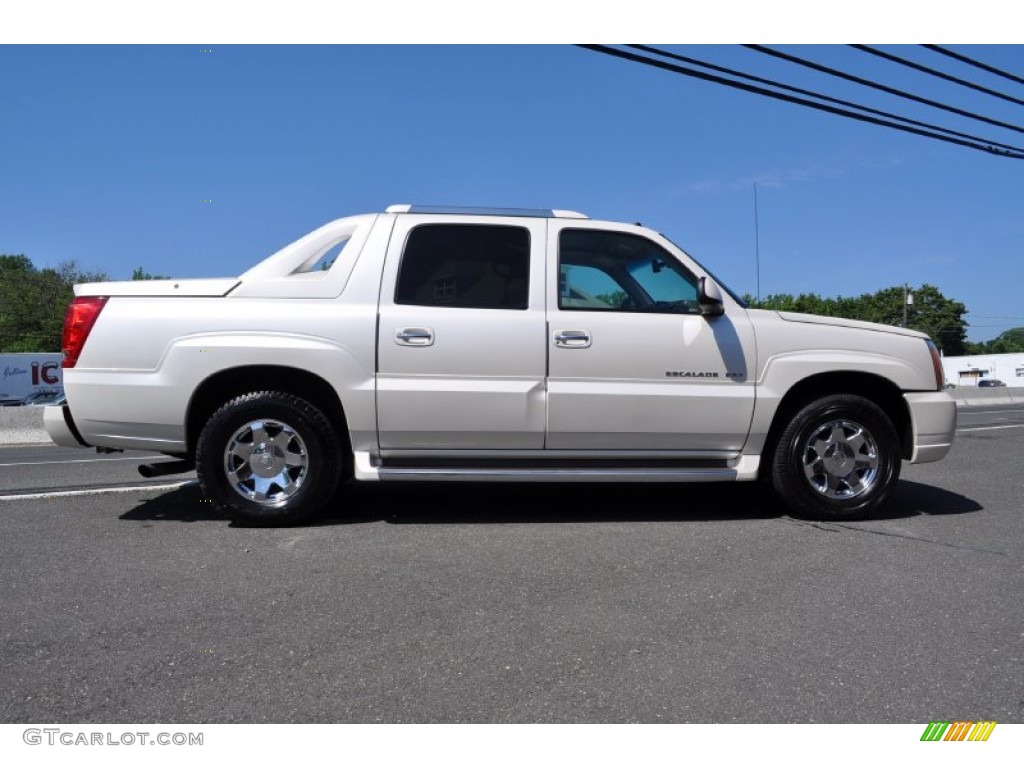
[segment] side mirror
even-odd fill
[[[702,315],[710,317],[724,315],[724,307],[723,298],[720,289],[714,281],[706,277],[701,277],[699,281],[698,298],[698,302]]]

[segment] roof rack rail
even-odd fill
[[[506,216],[585,219],[590,217],[578,212],[556,209],[526,209],[518,208],[428,205],[397,204],[388,206],[385,210],[386,213],[413,213]]]

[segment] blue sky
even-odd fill
[[[192,44],[112,46],[0,45],[0,253],[24,253],[41,267],[67,259],[127,279],[134,267],[178,277],[234,275],[327,220],[403,202],[569,208],[597,218],[638,221],[659,230],[707,265],[737,292],[756,292],[752,185],[758,184],[762,294],[814,292],[828,296],[860,294],[893,285],[931,283],[968,306],[971,340],[990,339],[1008,327],[1024,325],[1024,163],[836,117],[612,58],[568,45],[389,45],[281,46]],[[729,45],[665,45],[669,50],[1023,147],[1024,136],[912,104]],[[1016,124],[1024,124],[1024,108],[926,77],[844,46],[779,46],[783,50]],[[958,64],[913,45],[881,47],[1024,99],[1024,86]],[[956,50],[1024,77],[1024,46],[949,44]]]

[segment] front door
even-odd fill
[[[630,231],[630,227],[593,229],[574,223],[553,222],[549,231],[549,335],[548,425],[546,447],[550,449],[629,452],[676,451],[716,457],[740,452],[748,434],[754,403],[754,336],[744,308],[728,300],[724,316],[706,317],[699,313],[697,265],[688,266],[684,254],[675,255],[664,245]]]

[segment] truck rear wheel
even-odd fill
[[[280,392],[254,392],[234,398],[212,414],[199,435],[196,453],[196,468],[204,495],[233,519],[247,524],[269,526],[291,525],[307,521],[321,511],[334,493],[342,473],[342,448],[336,433],[322,411],[304,399]]]
[[[901,458],[899,440],[895,429],[887,414],[871,401],[855,395],[831,395],[812,402],[797,412],[784,428],[777,444],[771,468],[773,486],[784,502],[797,513],[819,519],[849,519],[866,516],[883,505],[899,477]]]

